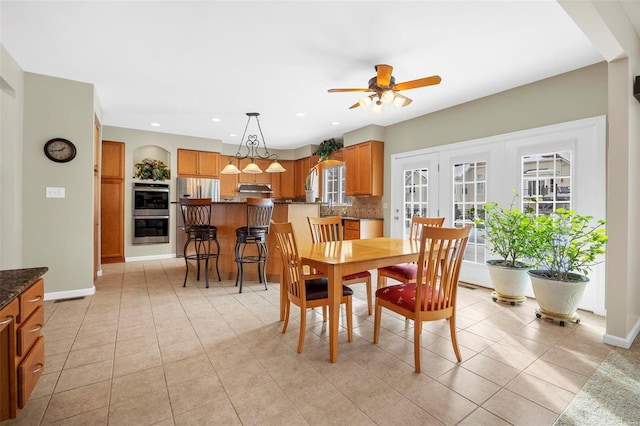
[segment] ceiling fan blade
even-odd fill
[[[391,88],[398,91],[405,90],[422,87],[426,86],[440,84],[441,80],[440,76],[435,75],[435,76],[428,77],[410,81],[399,83]]]
[[[353,109],[359,107],[360,107],[360,100],[353,105],[349,107],[349,109]],[[377,94],[372,94],[367,97],[372,100],[376,95]]]
[[[380,64],[375,66],[377,73],[377,85],[382,87],[390,85],[392,73],[393,67],[389,65],[384,64]]]
[[[372,91],[371,89],[367,88],[338,88],[336,89],[329,89],[328,91],[329,93],[342,92],[363,92]]]

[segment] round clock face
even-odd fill
[[[45,145],[44,148],[44,152],[47,157],[51,160],[57,162],[67,162],[72,160],[76,155],[76,148],[74,144],[68,140],[61,138],[50,139]]]

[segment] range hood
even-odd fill
[[[273,193],[272,189],[270,184],[258,184],[238,183],[238,193],[255,193],[268,194]]]

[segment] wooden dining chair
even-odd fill
[[[455,315],[457,295],[458,278],[471,226],[460,228],[439,228],[422,224],[420,235],[420,252],[417,264],[418,270],[417,283],[391,285],[376,290],[374,325],[374,344],[379,343],[381,320],[381,313],[383,307],[414,321],[414,360],[416,373],[420,373],[420,341],[422,329],[422,322],[445,319],[449,319],[450,335],[454,351],[458,362],[462,360],[458,346],[456,334]]]
[[[301,353],[303,349],[306,329],[306,309],[317,307],[325,307],[329,306],[328,291],[328,281],[325,275],[304,275],[302,261],[298,251],[296,240],[291,223],[278,223],[272,222],[272,229],[277,239],[277,247],[280,251],[283,267],[281,285],[287,286],[287,297],[284,322],[282,333],[286,332],[290,315],[291,303],[300,307],[300,328],[297,352]],[[353,338],[352,325],[352,289],[343,285],[341,303],[346,304],[346,314],[348,341],[351,342]]]
[[[377,287],[378,289],[387,285],[387,278],[391,278],[402,283],[407,283],[416,282],[418,268],[415,263],[403,263],[377,269]],[[420,237],[420,233],[423,226],[438,227],[442,227],[445,217],[425,217],[413,216],[411,220],[409,240],[417,241]]]
[[[332,216],[328,217],[307,217],[313,242],[343,241],[343,233],[342,220],[340,216]],[[369,271],[362,271],[342,277],[342,283],[349,286],[353,284],[362,283],[366,284],[368,310],[368,314],[372,315],[372,297],[371,274]]]

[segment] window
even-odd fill
[[[429,170],[426,168],[421,168],[417,169],[404,170],[404,209],[405,213],[404,218],[404,238],[409,238],[411,219],[413,216],[424,217],[428,217],[428,207],[429,201],[428,197],[429,181]]]
[[[474,225],[469,237],[467,244],[464,260],[484,264],[485,260],[485,244],[483,234],[478,232],[475,226],[475,219],[482,217],[486,200],[487,171],[486,162],[467,162],[453,165],[453,208],[454,226],[459,227],[465,226],[470,224]]]
[[[323,199],[324,201],[333,205],[351,205],[351,197],[347,197],[345,193],[346,169],[344,164],[323,168]]]
[[[522,157],[522,209],[532,209],[536,215],[549,215],[559,208],[571,209],[572,204],[571,193],[572,170],[571,163],[571,151],[563,151],[542,154],[528,155]]]

